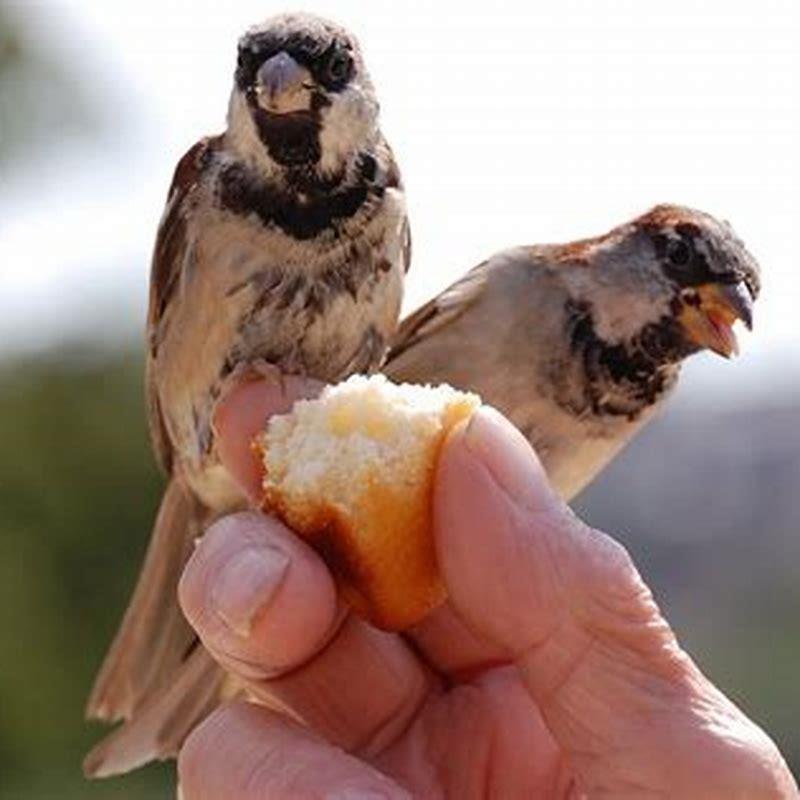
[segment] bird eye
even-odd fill
[[[678,267],[686,267],[693,259],[693,252],[691,244],[683,239],[670,241],[667,250],[667,257],[672,265]]]
[[[348,53],[344,50],[335,50],[330,57],[325,67],[325,76],[328,82],[337,85],[342,85],[348,80],[351,74],[353,64],[352,59]]]

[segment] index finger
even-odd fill
[[[267,421],[271,416],[288,412],[296,400],[313,397],[321,391],[324,385],[319,381],[294,375],[283,375],[276,367],[274,373],[261,371],[258,377],[246,376],[219,400],[215,409],[213,419],[217,450],[221,462],[242,488],[253,503],[257,503],[260,496],[263,476],[263,468],[252,447],[253,438],[263,430]]]

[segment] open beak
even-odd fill
[[[309,71],[300,65],[287,52],[280,52],[264,62],[257,71],[256,90],[260,99],[264,101],[268,109],[277,113],[287,113],[308,108],[308,96],[306,91],[312,80]]]
[[[752,329],[753,297],[743,281],[734,284],[708,283],[683,292],[684,303],[678,318],[690,340],[702,348],[707,348],[724,357],[728,358],[739,353],[738,343],[733,330],[733,324],[740,319],[748,329]]]

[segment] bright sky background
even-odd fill
[[[407,298],[409,309],[495,250],[515,244],[567,240],[601,232],[662,200],[694,205],[730,220],[763,266],[765,290],[757,308],[756,333],[744,338],[745,353],[735,368],[705,355],[698,360],[723,382],[759,381],[764,363],[781,363],[800,373],[798,229],[800,225],[800,7],[798,0],[669,0],[576,0],[480,3],[320,0],[299,6],[339,20],[359,33],[383,105],[383,128],[396,151],[407,185],[414,238],[414,259]],[[18,167],[0,183],[0,347],[47,346],[101,321],[104,339],[137,328],[143,319],[150,251],[172,169],[178,157],[201,135],[222,129],[239,33],[248,25],[289,6],[247,0],[182,2],[133,0],[53,0],[48,3],[11,2],[11,8],[25,20],[26,9],[38,8],[33,32],[88,78],[109,119],[100,143],[60,142],[48,156]]]

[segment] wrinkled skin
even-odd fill
[[[277,521],[253,512],[225,518],[212,527],[199,545],[183,576],[179,594],[185,613],[213,655],[270,708],[235,700],[221,707],[188,739],[178,762],[183,800],[290,798],[576,798],[795,798],[798,789],[773,742],[702,675],[679,645],[624,549],[604,534],[588,528],[554,495],[529,444],[497,413],[485,408],[450,434],[437,471],[434,509],[437,552],[451,599],[405,636],[379,632],[338,606],[333,581],[318,556]],[[269,414],[288,409],[294,396],[313,393],[313,386],[289,379],[247,383],[228,396],[216,419],[222,460],[254,497],[259,475],[247,443]]]

